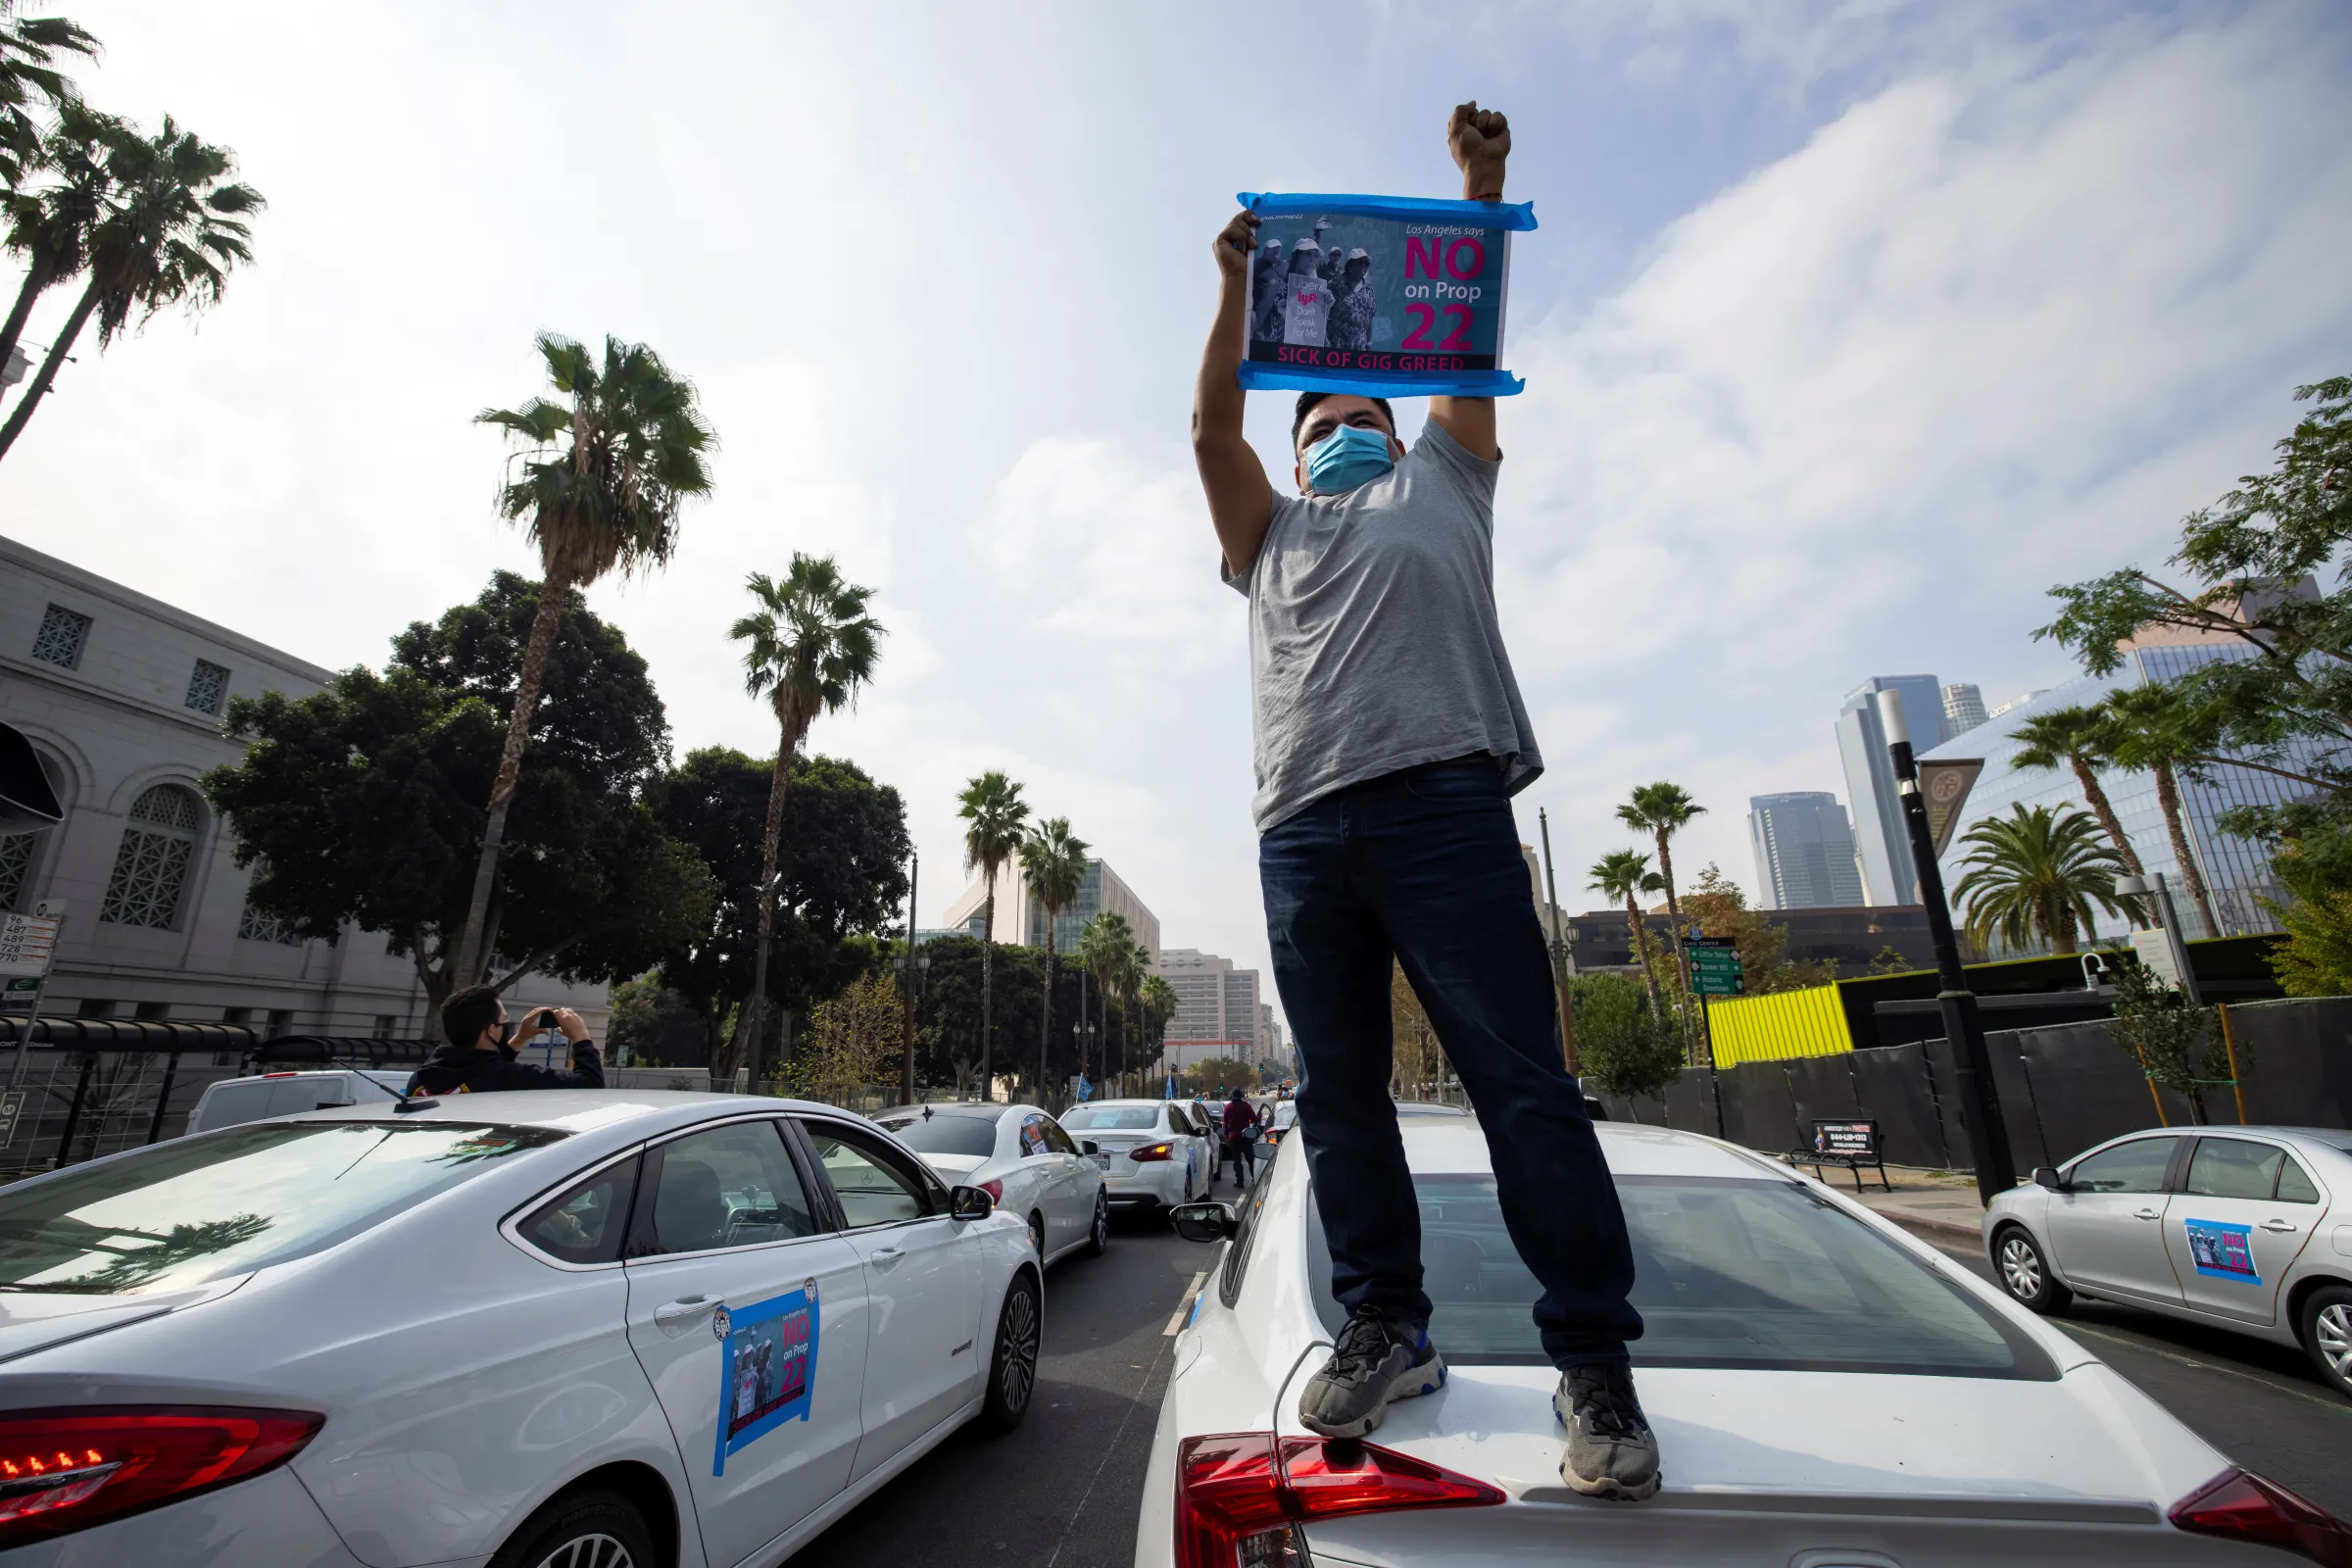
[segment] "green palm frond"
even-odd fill
[[[2029,950],[2044,943],[2058,953],[2073,953],[2082,934],[2092,927],[2094,906],[2112,915],[2123,911],[2114,883],[2125,867],[2087,811],[2019,804],[2005,816],[1988,817],[1972,826],[1961,841],[1970,850],[1961,862],[1967,870],[1952,889],[1953,899],[1964,907],[1967,931],[1979,945],[1990,949],[1996,941],[2009,951]]]
[[[980,870],[992,884],[998,869],[1018,851],[1030,808],[1021,799],[1022,786],[1009,780],[1004,772],[991,770],[971,780],[959,796],[958,815],[965,821],[965,870]]]
[[[1698,814],[1705,814],[1706,808],[1698,804],[1680,786],[1669,781],[1659,781],[1634,788],[1628,802],[1616,808],[1616,814],[1621,823],[1638,832],[1669,836],[1686,826]]]
[[[18,19],[0,10],[0,187],[16,189],[26,172],[26,165],[38,161],[42,135],[34,114],[43,103],[62,114],[79,104],[75,87],[57,66],[61,54],[94,59],[99,51],[98,39],[68,19],[53,17]]]
[[[1018,855],[1026,882],[1047,912],[1049,950],[1054,946],[1054,926],[1056,916],[1076,900],[1090,863],[1091,846],[1071,833],[1067,817],[1058,817],[1042,820],[1019,845]]]
[[[2121,734],[2112,714],[2098,707],[2073,706],[2044,712],[2025,720],[2010,735],[2020,743],[2010,761],[2014,768],[2046,772],[2070,765],[2079,758],[2091,764],[2111,762]]]
[[[747,645],[743,658],[746,693],[756,698],[766,695],[787,734],[797,743],[816,717],[854,705],[858,692],[872,679],[885,628],[868,613],[872,590],[846,582],[832,557],[817,558],[795,552],[787,575],[780,581],[755,571],[746,580],[758,608],[732,624],[728,636]]]

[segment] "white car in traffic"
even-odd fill
[[[249,1123],[70,1167],[0,1190],[0,1561],[12,1565],[233,1563],[242,1568],[401,1568],[431,1563],[715,1568],[776,1563],[965,1422],[1017,1423],[1031,1399],[1042,1318],[1039,1271],[1022,1224],[973,1190],[952,1190],[865,1121],[820,1105],[744,1097],[615,1091],[462,1095]]]
[[[1214,1152],[1180,1102],[1164,1100],[1135,1099],[1101,1101],[1072,1107],[1060,1119],[1065,1130],[1095,1143],[1107,1159],[1105,1190],[1111,1207],[1154,1212],[1186,1202],[1207,1188],[1200,1173],[1213,1170]]]
[[[1110,1161],[1090,1140],[1082,1148],[1042,1106],[979,1102],[949,1102],[901,1107],[876,1114],[875,1122],[915,1152],[945,1180],[985,1190],[1002,1210],[1026,1220],[1038,1257],[1049,1265],[1077,1250],[1100,1256],[1108,1246],[1109,1210],[1104,1168]]]
[[[1992,1563],[2248,1564],[2288,1561],[2264,1544],[2337,1562],[2352,1537],[2315,1506],[2242,1472],[2106,1365],[1952,1261],[1818,1183],[1725,1143],[1658,1128],[1608,1122],[1595,1128],[1629,1219],[1644,1336],[1632,1347],[1642,1398],[1660,1445],[1663,1490],[1642,1504],[1584,1498],[1560,1481],[1564,1435],[1549,1406],[1556,1374],[1541,1352],[1529,1309],[1539,1290],[1504,1231],[1484,1134],[1472,1118],[1406,1116],[1399,1127],[1418,1197],[1431,1337],[1448,1365],[1444,1389],[1392,1404],[1368,1443],[1325,1441],[1298,1421],[1298,1398],[1343,1326],[1302,1152],[1288,1142],[1238,1216],[1226,1204],[1193,1204],[1175,1216],[1180,1233],[1228,1237],[1182,1334],[1149,1464],[1134,1561],[1141,1568],[1230,1568],[1234,1564],[1493,1565],[1560,1562],[1955,1568]]]
[[[207,1086],[189,1114],[184,1131],[191,1134],[281,1115],[368,1103],[387,1103],[400,1098],[415,1069],[381,1070],[340,1068],[270,1072],[219,1081]]]

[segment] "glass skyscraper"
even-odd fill
[[[1799,792],[1753,797],[1750,801],[1749,826],[1763,907],[1782,909],[1862,906],[1864,900],[1852,827],[1836,795],[1826,792]]]
[[[1845,695],[1836,728],[1853,812],[1853,829],[1861,863],[1864,899],[1872,906],[1918,904],[1917,878],[1911,864],[1908,842],[1875,696],[1884,689],[1897,692],[1914,750],[1920,754],[1942,742],[1946,735],[1942,690],[1934,674],[1873,677]]]

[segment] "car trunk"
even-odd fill
[[[922,1159],[950,1185],[965,1184],[972,1174],[990,1162],[990,1156],[938,1153],[922,1154]]]
[[[186,1289],[150,1294],[15,1293],[0,1295],[0,1361],[6,1361],[226,1296],[252,1276],[238,1275]]]
[[[2134,1422],[2144,1398],[2101,1365],[2079,1366],[2057,1381],[1676,1368],[1643,1368],[1637,1376],[1661,1447],[1664,1489],[1646,1504],[1601,1502],[1573,1494],[1557,1474],[1565,1437],[1548,1408],[1557,1374],[1547,1367],[1457,1366],[1441,1395],[1396,1403],[1370,1442],[1502,1488],[1511,1500],[1496,1506],[1375,1514],[1314,1523],[1306,1534],[1317,1562],[1432,1566],[1492,1561],[1890,1564],[1921,1568],[1994,1560],[2137,1563],[2244,1561],[2239,1549],[2171,1530],[2163,1509],[2227,1466],[2171,1422]],[[1285,1431],[1294,1430],[1296,1388],[1285,1402]]]

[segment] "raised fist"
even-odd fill
[[[1456,106],[1449,119],[1446,135],[1452,157],[1465,175],[1465,194],[1473,198],[1500,194],[1504,166],[1510,151],[1510,134],[1506,116],[1499,112],[1480,110],[1475,100]]]
[[[1213,243],[1213,251],[1220,273],[1227,277],[1239,279],[1248,274],[1256,243],[1256,233],[1259,222],[1258,216],[1245,211],[1237,214],[1221,230]]]

